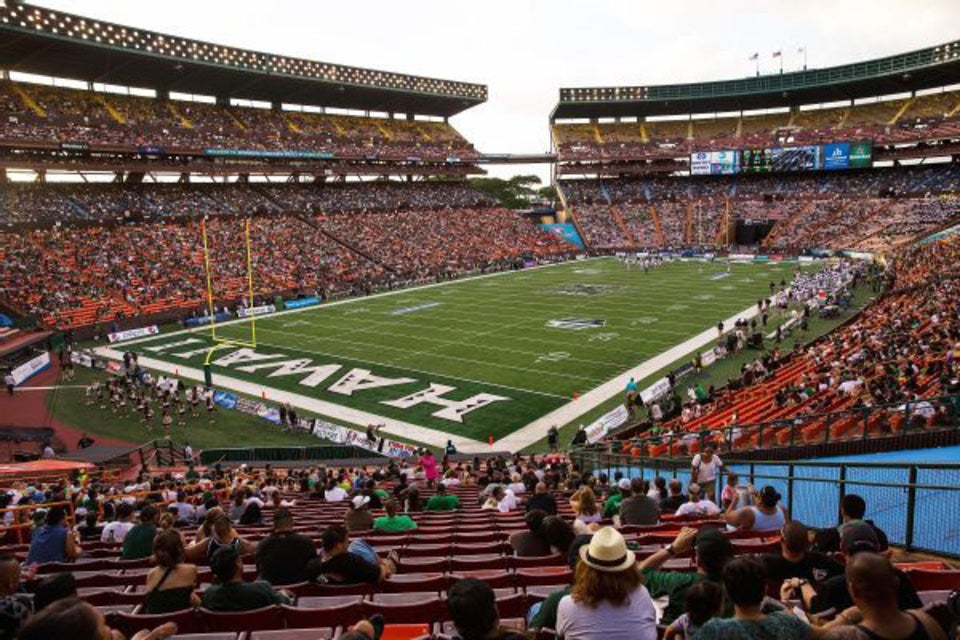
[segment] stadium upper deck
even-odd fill
[[[424,174],[412,165],[435,163],[428,173],[458,172],[478,156],[471,145],[446,121],[449,117],[487,100],[487,89],[484,85],[344,66],[229,47],[116,24],[20,3],[0,3],[0,66],[6,81],[14,72],[86,82],[85,90],[5,81],[0,92],[2,166],[22,168],[95,165],[122,168],[147,158],[155,168],[174,162],[177,172],[194,168],[213,173],[215,164],[236,163],[239,157],[259,171],[319,170],[336,173],[349,163],[349,173],[384,173],[383,162],[392,163],[393,173]],[[126,87],[146,88],[153,97],[116,93]],[[180,100],[181,95],[207,97],[209,102]],[[260,102],[269,109],[237,105]]]
[[[956,143],[960,135],[960,94],[953,85],[960,82],[960,41],[907,53],[841,66],[712,82],[651,86],[560,89],[560,100],[551,115],[553,142],[561,161],[680,159],[694,152],[794,145],[824,144],[839,141],[869,141],[878,146],[874,160],[956,154]],[[650,168],[671,171],[687,167],[666,163]]]

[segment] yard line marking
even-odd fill
[[[315,311],[337,307],[362,301],[378,300],[385,297],[408,294],[412,292],[435,288],[460,285],[473,281],[494,277],[514,275],[521,272],[513,271],[501,271],[495,273],[470,276],[456,280],[450,280],[407,288],[381,292],[362,297],[350,297],[318,305],[280,311],[265,317],[272,319],[286,315]],[[526,272],[566,267],[591,261],[603,259],[603,257],[591,257],[581,260],[572,260],[563,262],[538,265],[524,270]],[[188,333],[201,333],[209,331],[209,326],[202,326],[164,334],[162,336],[173,336]],[[218,328],[249,321],[245,317],[216,324]],[[150,336],[122,343],[126,346],[147,342],[159,336]]]
[[[485,385],[496,386],[546,396],[566,399],[567,396],[536,391],[492,382],[477,380],[445,374],[435,371],[427,371],[410,367],[400,364],[393,364],[342,354],[338,355],[299,347],[293,347],[258,341],[258,346],[262,345],[266,347],[296,351],[333,358],[349,359],[359,362],[377,366],[394,368],[437,377],[445,377],[458,380]],[[489,367],[516,370],[546,376],[555,376],[590,382],[597,382],[601,379],[586,376],[540,370],[510,365],[441,354],[431,354],[435,357],[459,361]],[[327,337],[326,339],[353,345],[367,347],[367,344]],[[378,345],[378,347],[395,351],[404,351],[400,348],[389,347],[385,345]],[[316,340],[307,339],[307,342],[315,344]],[[409,356],[409,351],[403,353]]]

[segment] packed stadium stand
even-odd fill
[[[259,265],[255,284],[257,297],[270,300],[274,295],[320,292],[324,295],[355,293],[477,271],[509,268],[522,254],[544,258],[571,254],[570,246],[513,212],[494,205],[480,193],[457,183],[399,185],[389,183],[319,187],[314,185],[259,186],[94,186],[50,188],[18,185],[7,190],[7,206],[25,207],[37,219],[51,219],[68,210],[79,220],[113,222],[115,217],[154,218],[134,223],[47,227],[2,234],[2,301],[20,314],[38,316],[45,327],[73,328],[125,318],[175,311],[185,314],[201,309],[206,293],[200,217],[208,216],[216,299],[232,305],[246,294],[244,227],[237,214],[251,213],[252,248]]]
[[[596,250],[627,249],[658,249],[735,244],[728,229],[739,220],[761,220],[773,223],[763,245],[775,251],[797,253],[809,248],[870,250],[879,254],[950,224],[960,218],[960,204],[956,195],[960,189],[960,170],[955,163],[936,166],[865,170],[840,177],[835,175],[756,175],[737,177],[661,177],[606,179],[568,179],[558,183],[589,247]]]
[[[711,357],[742,356],[776,313],[775,342],[727,381],[683,398],[669,378],[667,392],[645,403],[637,390],[624,392],[627,426],[589,442],[548,432],[546,456],[508,452],[458,457],[451,439],[443,458],[404,443],[406,456],[388,460],[373,424],[359,446],[321,445],[334,459],[260,458],[256,450],[192,451],[170,439],[102,457],[59,459],[47,442],[38,464],[0,467],[0,638],[106,637],[104,624],[133,639],[150,628],[183,640],[487,640],[693,637],[693,625],[726,638],[714,617],[752,611],[789,628],[748,637],[814,637],[806,623],[786,613],[803,607],[820,634],[862,638],[873,611],[910,609],[901,622],[938,640],[953,623],[944,603],[960,581],[956,508],[957,466],[773,463],[759,457],[835,442],[891,442],[903,434],[959,433],[960,234],[921,243],[960,220],[960,59],[953,43],[856,65],[694,85],[565,89],[551,119],[561,209],[593,254],[646,251],[680,259],[833,256],[757,301],[759,320],[719,329]],[[123,321],[170,323],[203,313],[208,294],[217,307],[237,305],[248,293],[248,228],[256,302],[306,294],[325,300],[576,257],[572,245],[537,225],[539,218],[505,208],[467,182],[484,160],[448,119],[486,100],[486,86],[264,54],[119,25],[7,1],[0,11],[0,309],[35,327],[37,344],[60,330],[92,331]],[[131,399],[182,404],[174,379],[150,381],[128,353],[122,368],[85,388],[88,405]],[[811,312],[848,310],[856,287],[873,289],[867,307],[815,341],[780,352],[782,326],[804,326]],[[294,431],[308,421],[303,416],[262,427]],[[867,575],[872,588],[848,590],[846,577]],[[705,620],[693,620],[698,598],[708,601]],[[17,73],[76,81],[39,83]],[[112,183],[86,180],[106,170]],[[0,341],[20,332],[4,326]],[[9,179],[29,171],[30,183]]]
[[[775,350],[743,366],[740,376],[706,396],[673,408],[677,416],[642,433],[641,440],[625,440],[623,450],[655,456],[679,453],[681,449],[694,454],[707,443],[732,451],[898,434],[909,428],[918,431],[952,426],[952,403],[932,404],[930,400],[950,396],[959,390],[953,357],[954,337],[960,329],[953,309],[958,293],[957,266],[960,262],[960,240],[955,237],[938,242],[904,248],[897,253],[893,269],[886,273],[888,292],[858,318],[801,350],[785,354]],[[728,341],[735,351],[739,341],[747,342],[749,330],[742,328]],[[794,296],[804,289],[824,287],[824,283],[794,283]],[[744,426],[766,422],[765,429]]]

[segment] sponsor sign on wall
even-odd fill
[[[624,405],[618,405],[616,408],[605,414],[585,428],[588,443],[592,444],[600,440],[612,430],[626,423],[629,418],[629,413],[627,409]]]
[[[44,352],[13,369],[11,372],[15,385],[19,385],[50,366],[50,358],[48,352]]]
[[[267,305],[264,305],[252,307],[241,307],[237,309],[237,316],[243,318],[274,313],[276,309],[275,305],[271,304]]]
[[[160,329],[155,325],[150,325],[150,326],[127,330],[108,334],[108,339],[110,343],[119,342],[136,338],[158,334]]]

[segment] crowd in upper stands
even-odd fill
[[[70,635],[85,640],[106,637],[87,630],[111,627],[128,634],[155,627],[155,637],[213,629],[238,633],[253,629],[343,629],[343,637],[376,640],[384,624],[425,623],[413,636],[439,632],[468,640],[520,640],[526,630],[552,630],[570,640],[645,638],[790,638],[889,631],[893,623],[906,631],[893,637],[943,638],[949,623],[942,606],[922,607],[945,598],[944,592],[931,593],[928,572],[894,566],[887,536],[868,516],[868,503],[849,491],[839,502],[839,513],[814,529],[794,520],[772,485],[757,489],[730,472],[723,493],[712,490],[702,471],[710,463],[717,478],[724,466],[718,457],[694,459],[693,482],[684,490],[683,481],[590,473],[558,455],[449,462],[424,451],[420,457],[361,468],[247,468],[196,467],[189,459],[186,471],[142,473],[129,480],[96,479],[84,473],[32,485],[14,481],[0,495],[4,507],[14,504],[1,529],[8,545],[0,561],[0,632],[6,638],[30,640]],[[960,583],[956,572],[946,572],[937,583]]]
[[[868,250],[883,254],[925,233],[936,231],[960,217],[960,170],[956,164],[934,166],[890,169],[845,173],[762,175],[732,177],[647,177],[638,179],[588,180],[567,180],[560,183],[588,247],[594,250],[661,249],[732,244],[729,226],[740,220],[769,221],[776,223],[764,241],[765,247],[794,254],[811,248]]]
[[[299,185],[266,187],[205,185],[193,191],[176,184],[148,188],[74,187],[44,191],[31,187],[9,190],[61,197],[76,205],[121,215],[167,212],[187,217],[176,221],[152,219],[142,223],[75,227],[63,226],[0,234],[0,295],[11,308],[40,317],[46,326],[80,326],[169,310],[192,311],[202,307],[206,294],[205,270],[200,213],[222,213],[206,221],[214,293],[218,305],[232,305],[245,295],[247,284],[245,216],[228,214],[262,213],[249,218],[255,290],[260,299],[272,300],[274,295],[366,293],[377,287],[394,287],[427,279],[448,278],[471,271],[505,269],[524,255],[541,258],[568,254],[571,247],[517,214],[495,206],[482,194],[460,183],[411,184],[378,183],[358,185]]]
[[[154,147],[170,152],[187,150],[201,153],[206,149],[297,151],[334,154],[340,157],[362,157],[444,159],[451,156],[466,159],[478,156],[472,146],[446,122],[362,117],[248,107],[241,107],[175,100],[159,100],[151,98],[5,81],[0,84],[0,139],[22,142],[65,143],[121,147],[134,151],[139,148]]]
[[[701,151],[776,147],[844,141],[872,140],[876,145],[951,137],[960,135],[960,91],[950,90],[911,98],[874,102],[847,107],[838,107],[746,116],[593,123],[558,123],[553,126],[553,139],[562,159],[628,158],[669,154],[673,155]]]

